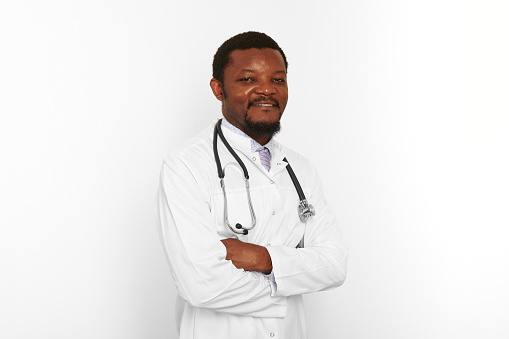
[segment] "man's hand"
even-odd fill
[[[231,260],[235,267],[239,269],[243,269],[246,271],[258,271],[268,275],[272,270],[272,264],[270,256],[266,248],[262,246],[243,242],[236,239],[225,239],[220,241],[222,241],[227,250],[226,260]]]

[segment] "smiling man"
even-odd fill
[[[217,71],[210,83],[213,92],[217,99],[222,101],[222,109],[223,115],[227,121],[244,132],[260,144],[264,145],[271,139],[272,135],[278,132],[280,127],[280,120],[288,99],[288,89],[286,77],[287,64],[281,50],[269,48],[249,48],[234,50],[230,53],[227,66]],[[214,65],[218,68],[223,65]]]
[[[276,42],[264,33],[247,32],[234,36],[223,43],[214,56],[211,88],[214,95],[221,103],[223,117],[180,148],[173,151],[164,159],[156,208],[160,236],[178,293],[176,304],[176,323],[180,338],[244,338],[307,338],[302,294],[330,289],[341,285],[346,277],[347,248],[342,244],[338,225],[324,198],[320,182],[314,168],[307,159],[278,143],[273,137],[280,129],[280,121],[288,101],[287,62],[285,54]]]

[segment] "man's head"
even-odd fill
[[[218,49],[213,60],[213,77],[223,83],[225,67],[231,62],[230,55],[233,50],[245,50],[253,48],[263,49],[264,48],[270,48],[279,51],[285,63],[285,69],[287,69],[288,65],[286,57],[283,51],[276,42],[269,36],[263,33],[251,31],[236,35],[225,41]]]
[[[287,63],[285,54],[273,39],[265,34],[256,32],[247,32],[234,36],[223,43],[214,56],[213,67],[213,78],[210,83],[211,87],[216,98],[222,102],[223,115],[228,121],[262,144],[270,140],[271,136],[279,131],[280,125],[279,121],[286,106],[288,95],[288,91],[286,79]]]

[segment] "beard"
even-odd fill
[[[281,128],[280,120],[281,118],[282,112],[280,113],[278,121],[274,121],[270,122],[266,121],[256,122],[252,120],[248,117],[247,111],[244,111],[244,122],[249,135],[250,133],[254,136],[258,137],[265,136],[269,136],[271,137],[279,132]],[[280,106],[279,101],[275,98],[264,96],[263,95],[248,103],[248,109],[253,105],[259,102],[266,101],[271,101],[278,109]]]
[[[275,135],[280,132],[281,128],[280,120],[282,116],[283,112],[280,112],[278,121],[253,121],[248,115],[248,109],[253,105],[258,102],[265,101],[269,101],[275,104],[280,109],[280,104],[278,100],[274,98],[262,95],[254,100],[248,102],[247,109],[244,109],[237,113],[233,112],[228,109],[225,110],[227,111],[223,111],[225,117],[232,117],[230,121],[235,121],[234,116],[242,115],[244,121],[245,133],[252,137],[257,137],[270,136],[271,139]],[[227,99],[227,94],[224,90],[224,99]],[[224,110],[224,103],[222,109]]]
[[[267,121],[262,121],[256,122],[252,120],[248,117],[247,110],[244,113],[244,121],[247,131],[244,131],[248,134],[256,137],[269,136],[271,137],[280,132],[281,128],[280,120],[271,122]],[[281,119],[281,114],[280,117]]]

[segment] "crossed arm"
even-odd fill
[[[246,271],[258,271],[265,274],[269,274],[272,270],[272,261],[269,252],[265,247],[249,243],[245,243],[237,239],[230,238],[221,240],[221,241],[226,248],[227,252],[226,260],[231,260],[235,267],[239,269],[243,269]],[[295,248],[299,248],[298,244]]]
[[[270,317],[278,317],[286,314],[286,296],[308,293],[338,287],[345,280],[347,248],[341,243],[339,229],[324,200],[319,183],[311,185],[315,189],[309,193],[317,209],[322,212],[311,220],[306,228],[306,247],[299,250],[283,245],[265,247],[243,242],[236,239],[219,239],[216,228],[209,226],[214,224],[208,203],[209,197],[202,191],[189,168],[177,157],[170,157],[165,161],[161,175],[161,182],[156,205],[156,211],[161,241],[168,259],[174,281],[180,296],[194,307],[213,309],[217,311],[253,316]],[[254,271],[267,274],[273,271],[277,278],[277,287]]]
[[[268,275],[272,270],[272,262],[269,253],[265,247],[249,243],[245,243],[236,239],[225,239],[221,240],[227,251],[226,260],[231,260],[234,266],[239,269],[243,269],[246,271],[258,271]]]

